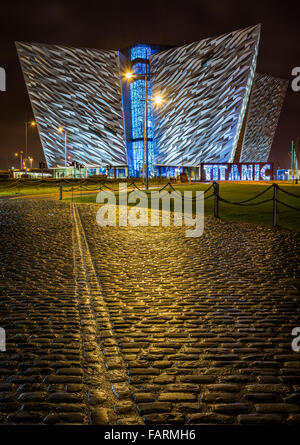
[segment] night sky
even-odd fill
[[[1,4],[0,11],[1,40],[0,45],[0,64],[7,72],[7,91],[0,94],[0,169],[19,166],[14,157],[14,152],[25,148],[24,122],[32,119],[33,117],[14,43],[20,41],[86,47],[101,49],[119,49],[138,42],[171,45],[180,45],[259,23],[263,25],[256,71],[291,80],[291,69],[300,65],[300,1],[282,1],[277,4],[273,1],[197,0],[149,0],[145,2],[132,0],[128,1],[85,1],[79,2],[55,1],[24,1],[20,2],[11,0]],[[288,91],[273,144],[270,160],[275,162],[275,167],[279,166],[285,168],[289,166],[289,153],[291,141],[299,135],[300,93],[293,92],[289,84]],[[44,159],[36,129],[29,129],[28,153],[34,157],[36,168],[39,161]]]

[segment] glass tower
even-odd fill
[[[131,120],[131,134],[132,165],[129,165],[129,171],[132,176],[137,177],[141,177],[143,168],[144,131],[145,109],[145,77],[134,79],[130,84],[130,98]],[[148,100],[151,97],[150,61],[150,57],[154,50],[148,45],[142,43],[130,48],[130,60],[133,74],[140,76],[148,76],[147,87]],[[148,160],[149,176],[153,175],[154,171],[154,155],[153,132],[153,112],[150,99],[148,101],[147,114],[147,134]],[[146,164],[146,153],[145,155],[145,166]]]

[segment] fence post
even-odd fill
[[[219,184],[217,182],[213,182],[214,194],[214,216],[215,218],[219,218]]]
[[[62,200],[62,185],[60,182],[59,187],[59,200]]]
[[[275,228],[278,224],[278,186],[275,182],[273,185],[274,190],[273,195],[273,225]]]

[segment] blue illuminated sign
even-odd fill
[[[202,178],[207,181],[220,181],[224,180],[237,181],[250,181],[269,180],[273,179],[273,165],[270,163],[265,164],[263,163],[236,163],[232,164],[227,163],[227,164],[201,164],[202,172]]]

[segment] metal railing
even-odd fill
[[[214,190],[210,194],[204,197],[204,200],[214,197],[213,213],[215,218],[220,218],[220,208],[219,204],[220,202],[231,205],[247,207],[250,206],[256,206],[271,202],[273,203],[272,214],[273,218],[272,221],[274,227],[278,226],[279,214],[279,204],[280,204],[294,211],[300,211],[300,208],[298,208],[279,200],[279,191],[294,198],[300,199],[300,196],[285,190],[277,184],[275,183],[271,185],[261,192],[250,198],[240,201],[231,201],[226,199],[220,195],[219,187],[219,183],[213,182],[204,192],[205,196],[210,190]],[[102,182],[93,189],[80,185],[64,191],[72,191],[72,200],[73,198],[73,191],[79,190],[86,191],[100,191],[104,189],[107,189],[111,191],[119,191],[108,186],[103,182]],[[169,182],[156,192],[160,192],[169,188],[182,196],[181,192],[175,189],[171,182]],[[143,190],[132,181],[127,186],[149,194],[152,192],[148,190]],[[273,189],[273,196],[269,198],[261,200],[257,202],[253,202],[268,192]],[[62,193],[63,187],[60,183],[60,199],[62,199]],[[190,199],[195,200],[195,196]]]
[[[250,198],[240,201],[231,201],[221,196],[218,182],[213,182],[204,192],[204,200],[214,198],[213,213],[215,218],[220,218],[220,202],[225,204],[244,207],[253,206],[258,206],[269,202],[273,203],[272,209],[273,223],[274,227],[278,226],[279,212],[279,204],[293,211],[300,211],[300,208],[291,205],[279,199],[279,192],[296,199],[300,199],[300,195],[287,191],[277,184],[274,183],[261,192]],[[86,178],[81,180],[74,184],[74,180],[70,179],[43,179],[29,180],[24,178],[13,181],[14,182],[0,188],[10,190],[16,187],[20,187],[23,185],[38,185],[59,186],[59,199],[62,200],[63,196],[63,192],[72,192],[72,201],[74,191],[84,192],[86,191],[95,192],[99,192],[103,190],[118,191],[118,189],[108,186],[106,178]],[[152,190],[143,190],[133,181],[127,181],[127,187],[141,191],[150,194]],[[167,182],[161,189],[155,191],[160,192],[168,188],[174,192],[181,195],[181,192],[176,189],[171,182]],[[273,189],[273,193],[272,197],[255,202],[259,198],[268,192]],[[190,199],[195,200],[196,196]],[[70,188],[65,188],[68,184]],[[210,194],[207,193],[212,190]]]
[[[219,218],[219,202],[221,202],[233,205],[244,206],[254,206],[264,204],[268,202],[273,202],[273,225],[274,227],[278,226],[279,210],[278,203],[288,208],[296,211],[300,211],[300,208],[295,207],[283,202],[284,201],[279,200],[279,191],[280,191],[292,197],[300,199],[300,196],[285,190],[277,184],[275,183],[270,186],[263,191],[253,197],[246,200],[235,202],[227,200],[220,196],[219,189],[219,184],[214,181],[214,217]],[[273,196],[270,198],[262,200],[258,202],[250,202],[255,200],[259,197],[263,195],[272,189],[273,189]]]

